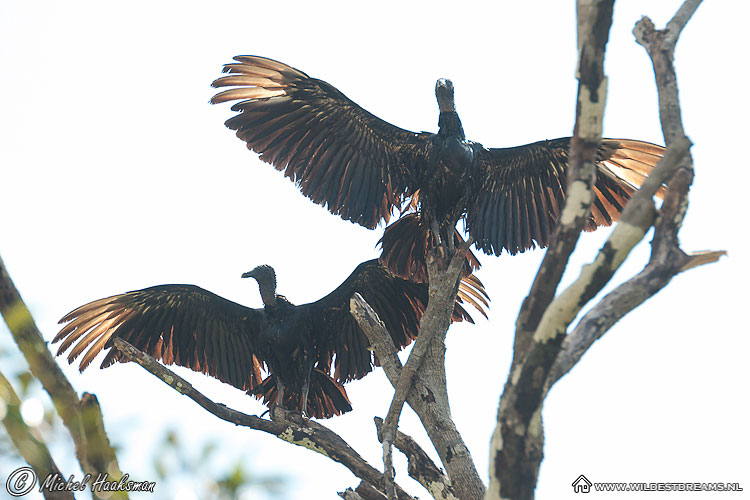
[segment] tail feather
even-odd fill
[[[487,319],[488,317],[485,309],[489,307],[489,303],[490,299],[482,283],[473,274],[462,279],[459,288],[457,296],[457,302],[468,302]],[[473,278],[476,282],[469,282],[469,278]],[[473,323],[470,317],[469,321]]]
[[[413,212],[402,216],[395,222],[387,227],[379,243],[382,247],[380,263],[396,276],[418,283],[424,283],[428,281],[426,265],[426,254],[429,248],[433,244],[432,237],[419,213]],[[486,310],[489,306],[489,297],[481,281],[472,273],[479,269],[481,265],[475,255],[469,250],[466,256],[466,267],[464,276],[460,284],[452,318],[453,322],[467,321],[474,324],[473,319],[463,306],[464,302],[470,304],[487,319]],[[457,229],[454,233],[455,244],[459,245],[465,243]]]
[[[312,417],[322,419],[343,414],[352,410],[351,405],[343,385],[336,383],[329,375],[318,369],[312,369],[307,405],[307,414]],[[276,375],[269,375],[256,387],[252,393],[257,399],[262,400],[264,404],[276,403],[277,398]],[[282,407],[291,410],[301,410],[302,404],[302,395],[300,391],[295,391],[290,388],[285,388],[285,395]]]
[[[421,217],[419,212],[413,212],[402,216],[395,222],[387,227],[378,243],[382,249],[380,261],[390,272],[397,276],[414,282],[427,283],[426,255],[429,248],[435,244],[434,239]],[[466,276],[481,268],[481,264],[470,249],[466,257]],[[454,241],[456,245],[464,244],[464,240],[456,229],[454,235]]]

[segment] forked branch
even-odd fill
[[[482,498],[484,488],[468,449],[451,418],[445,387],[445,378],[440,376],[440,367],[444,368],[444,360],[439,349],[430,352],[423,368],[417,372],[413,387],[406,400],[418,416],[439,456],[455,493],[458,498]],[[369,305],[356,293],[350,302],[350,310],[367,336],[377,355],[387,377],[394,387],[398,384],[402,367],[392,340],[385,328]],[[426,488],[431,492],[442,486],[436,483]],[[439,483],[446,483],[440,478]],[[442,385],[442,389],[435,388]]]
[[[665,31],[657,32],[646,17],[635,28],[637,40],[645,46],[652,57],[659,92],[660,114],[667,147],[665,156],[626,207],[616,227],[595,261],[584,267],[579,278],[553,301],[547,289],[540,299],[534,297],[537,281],[519,316],[513,366],[500,403],[497,428],[493,437],[491,480],[487,498],[533,499],[543,443],[541,412],[544,399],[554,383],[574,366],[595,340],[599,338],[622,316],[659,291],[678,273],[696,266],[716,261],[725,252],[715,251],[687,254],[680,249],[677,235],[687,208],[687,196],[692,179],[692,159],[689,153],[690,142],[683,134],[673,61],[673,49],[680,32],[699,2],[687,0]],[[567,334],[569,325],[580,311],[605,285],[636,243],[641,240],[653,224],[655,228],[651,259],[643,272],[617,288],[585,315],[571,334]],[[580,8],[584,4],[598,13],[590,18],[600,21],[607,9],[611,15],[611,5],[602,7],[603,2],[579,2],[579,38],[589,10]],[[652,197],[663,181],[669,185],[660,211],[656,210]],[[587,52],[585,40],[579,47],[581,62]],[[537,277],[550,275],[543,265]],[[536,323],[529,314],[530,310],[539,313]],[[602,33],[593,26],[589,34]],[[583,109],[579,103],[577,124]],[[528,338],[531,325],[534,333]],[[528,337],[519,341],[521,335]]]

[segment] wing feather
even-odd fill
[[[538,246],[547,247],[564,202],[570,138],[562,138],[511,148],[484,149],[477,144],[478,174],[473,177],[476,183],[473,190],[477,195],[467,210],[467,230],[474,238],[478,247],[487,253],[499,255],[503,249],[513,254]],[[597,179],[594,191],[595,199],[586,229],[592,230],[601,225],[609,225],[617,220],[625,204],[663,155],[664,148],[647,142],[625,139],[603,139],[597,154]],[[663,186],[656,196],[663,196]]]
[[[223,70],[230,74],[213,81],[215,88],[235,87],[220,92],[211,99],[212,104],[238,100],[231,109],[239,113],[225,122],[227,126],[254,151],[296,183],[304,195],[335,214],[372,229],[382,220],[388,220],[393,209],[401,206],[404,193],[415,188],[409,184],[421,164],[419,155],[423,152],[427,134],[416,134],[389,124],[366,111],[328,83],[310,77],[304,73],[278,61],[256,56],[236,56],[236,63],[225,65]]]
[[[67,360],[72,363],[79,355],[83,354],[79,367],[82,372],[102,350],[110,349],[102,364],[103,368],[121,359],[121,354],[111,344],[112,337],[119,337],[166,364],[175,364],[208,374],[244,390],[251,390],[261,381],[260,366],[254,340],[266,323],[262,310],[246,308],[193,285],[160,285],[98,300],[77,308],[62,318],[59,323],[66,323],[52,342],[62,342],[57,354],[61,354],[73,346]]]
[[[300,307],[308,308],[313,325],[314,342],[318,347],[319,369],[323,361],[333,359],[334,378],[338,383],[361,378],[371,371],[375,361],[369,347],[369,342],[361,329],[349,312],[349,301],[355,292],[360,294],[376,313],[390,334],[395,345],[400,349],[410,344],[417,335],[420,321],[428,300],[427,284],[413,282],[396,277],[374,260],[361,263],[343,283],[328,295],[315,302]],[[487,305],[488,298],[481,282],[473,276],[460,291],[465,294],[466,301],[476,306],[481,313],[486,315],[480,303]],[[461,305],[458,299],[452,320],[457,321],[472,319]]]

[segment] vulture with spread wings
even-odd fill
[[[166,364],[176,364],[207,374],[263,399],[317,418],[326,418],[352,410],[342,383],[363,377],[372,370],[375,362],[368,340],[349,311],[349,300],[355,292],[363,297],[383,321],[398,349],[407,346],[417,335],[420,320],[427,303],[427,286],[395,277],[375,260],[361,263],[338,288],[318,301],[296,306],[277,293],[275,271],[269,266],[260,266],[242,275],[257,280],[263,304],[261,309],[248,308],[193,285],[161,285],[97,300],[75,309],[60,320],[65,325],[52,342],[62,341],[58,355],[73,347],[67,358],[71,364],[81,353],[80,371],[84,370],[102,350],[110,348],[102,363],[101,369],[121,360],[122,354],[113,346],[111,338],[118,337]],[[469,302],[485,316],[488,298],[481,282],[471,274],[461,281],[452,320],[474,322],[462,305]],[[264,379],[262,369],[269,373]]]
[[[230,108],[239,113],[225,123],[262,158],[295,182],[305,196],[345,219],[372,229],[409,201],[417,210],[411,217],[401,218],[385,230],[381,261],[398,276],[416,278],[424,274],[422,247],[445,241],[451,248],[461,235],[453,236],[457,220],[465,218],[467,231],[484,253],[499,255],[503,249],[512,254],[548,244],[564,201],[570,138],[547,140],[510,148],[486,148],[477,142],[467,141],[455,107],[452,82],[443,78],[436,82],[436,95],[439,107],[438,133],[413,132],[394,126],[363,109],[331,85],[280,62],[257,56],[236,56],[234,62],[223,67],[229,75],[213,81],[213,87],[234,87],[214,95],[212,103],[239,101]],[[642,141],[622,139],[602,139],[597,158],[597,178],[587,231],[616,221],[625,204],[663,154],[664,148]]]

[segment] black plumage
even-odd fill
[[[291,409],[299,409],[314,417],[325,418],[352,410],[342,383],[363,377],[372,370],[375,362],[366,337],[349,312],[349,300],[355,292],[360,293],[383,321],[398,348],[406,347],[415,337],[427,302],[427,286],[395,277],[374,259],[360,264],[348,278],[332,292],[316,302],[295,306],[283,296],[277,294],[275,272],[270,266],[260,266],[241,276],[256,278],[264,305],[261,309],[248,308],[193,285],[160,285],[94,301],[75,309],[60,320],[65,325],[52,342],[63,341],[58,350],[58,356],[72,346],[68,359],[71,364],[81,353],[80,371],[84,370],[103,349],[111,348],[101,363],[104,368],[121,359],[121,354],[112,344],[112,337],[119,337],[166,364],[177,364],[212,376],[269,402],[275,402]],[[465,301],[475,306],[483,315],[488,299],[481,282],[472,275],[462,281],[453,314],[453,321],[473,321],[462,305]]]
[[[415,240],[432,245],[446,239],[449,247],[455,243],[452,234],[459,219],[465,218],[467,230],[483,252],[498,255],[504,250],[512,254],[548,244],[564,201],[570,138],[547,140],[510,148],[486,148],[477,142],[467,141],[455,107],[452,82],[440,78],[435,88],[439,111],[438,133],[415,133],[387,123],[357,105],[331,85],[280,62],[257,56],[238,56],[223,69],[230,74],[213,82],[214,87],[236,87],[216,94],[210,102],[238,101],[231,109],[239,113],[225,122],[250,148],[296,183],[304,195],[345,219],[373,229],[380,221],[388,221],[393,212],[411,200],[421,223],[402,218],[385,230],[404,235],[417,227],[426,234]],[[595,197],[587,230],[612,223],[663,153],[663,148],[646,142],[623,139],[603,139],[598,152]],[[417,261],[392,261],[389,256],[420,257],[412,251],[388,246],[404,244],[401,237],[385,237],[383,243],[383,259],[391,270],[407,278],[425,271]]]

